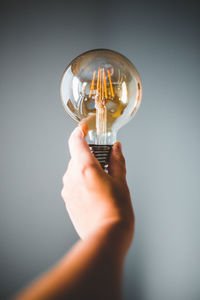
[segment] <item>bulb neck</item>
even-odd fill
[[[89,144],[89,147],[92,154],[96,157],[104,171],[108,172],[109,162],[110,155],[112,147],[112,145],[103,145]]]
[[[89,130],[87,135],[86,140],[89,145],[105,145],[105,146],[109,145],[113,145],[116,141],[117,135],[116,131],[108,131],[100,136],[98,135],[96,130]]]

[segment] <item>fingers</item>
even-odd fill
[[[122,151],[121,144],[118,142],[113,145],[110,157],[109,168],[109,174],[114,177],[121,180],[126,180],[126,169],[124,155],[123,157]]]
[[[81,125],[79,122],[79,127],[82,131],[84,135],[84,137],[87,136],[88,132],[88,127],[86,123],[82,123]]]
[[[69,139],[69,148],[71,156],[72,159],[78,163],[79,163],[82,165],[92,164],[96,162],[95,158],[94,157],[91,153],[87,143],[84,136],[87,135],[87,131],[88,131],[87,125],[84,124],[79,127],[75,128],[71,135]]]

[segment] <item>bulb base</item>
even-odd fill
[[[112,147],[112,145],[103,145],[89,144],[89,147],[92,154],[96,157],[103,169],[107,172],[108,172],[109,160]]]

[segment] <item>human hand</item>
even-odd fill
[[[72,133],[69,140],[69,146],[71,157],[67,170],[63,178],[63,188],[61,194],[65,202],[68,213],[77,232],[82,239],[86,238],[91,234],[101,228],[116,228],[119,239],[125,241],[127,248],[132,239],[134,228],[134,215],[128,187],[126,181],[126,174],[125,161],[121,149],[121,143],[116,143],[112,148],[109,166],[109,174],[106,174],[95,157],[91,153],[84,137],[84,131],[87,135],[87,128],[83,123],[81,127],[77,127]]]
[[[95,157],[91,153],[84,137],[87,133],[87,124],[80,124],[81,128],[79,127],[73,131],[69,140],[69,145],[71,157],[67,170],[63,178],[63,188],[61,193],[74,226],[83,241],[78,241],[71,251],[54,267],[24,290],[17,296],[16,300],[52,299],[121,299],[121,283],[123,262],[127,250],[133,236],[134,222],[134,216],[129,193],[126,181],[126,176],[125,161],[121,151],[120,143],[115,144],[112,149],[109,166],[109,174],[105,173]]]

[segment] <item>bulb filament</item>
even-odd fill
[[[109,100],[114,98],[114,93],[113,86],[111,78],[111,75],[109,70],[104,68],[100,68],[96,71],[94,71],[90,88],[89,99],[93,98],[95,100],[96,116],[96,144],[106,144],[107,132],[107,111],[106,104]]]
[[[104,68],[99,68],[97,72],[96,69],[93,73],[93,76],[91,85],[90,89],[89,98],[91,98],[93,94],[96,100],[97,97],[99,100],[100,101],[107,100],[111,98],[114,98],[114,93],[113,86],[111,78],[111,75],[109,70]],[[96,77],[96,73],[97,75],[97,80]],[[107,72],[107,76],[106,78],[106,74]],[[96,78],[96,83],[95,81]],[[108,77],[108,81],[107,79]],[[96,90],[95,88],[96,86]]]

